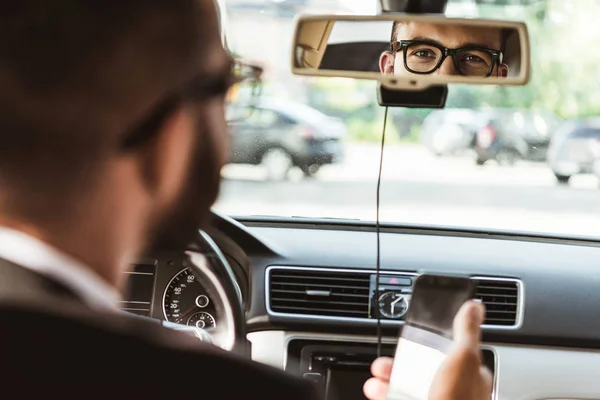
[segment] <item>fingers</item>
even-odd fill
[[[390,378],[393,363],[393,359],[389,357],[379,357],[372,363],[371,368],[371,372],[373,376],[387,382]]]
[[[363,387],[363,391],[366,397],[370,400],[382,400],[386,399],[393,362],[393,359],[389,357],[379,357],[371,364],[371,372],[374,377],[366,381]]]
[[[485,308],[482,303],[474,301],[468,301],[460,308],[454,320],[453,329],[454,341],[456,345],[470,349],[478,352],[481,338],[481,331],[480,326],[483,322],[485,318]]]
[[[466,348],[458,348],[452,353],[442,365],[436,374],[431,386],[428,398],[430,400],[475,400],[490,399],[493,386],[493,380],[491,372],[484,366],[480,365],[480,361],[475,353]]]
[[[483,392],[486,396],[492,393],[493,389],[493,376],[490,370],[485,366],[481,366],[480,368],[480,372],[481,378],[483,382]]]
[[[453,330],[454,336],[454,347],[438,371],[432,384],[429,395],[429,400],[454,400],[489,399],[492,391],[492,376],[488,369],[481,366],[481,354],[480,350],[481,330],[480,325],[485,321],[485,308],[480,302],[468,301],[460,308],[454,320]]]
[[[454,320],[453,328],[455,347],[436,375],[430,394],[430,399],[449,399],[486,398],[492,390],[492,375],[485,367],[480,368],[481,364],[480,355],[481,325],[485,319],[485,307],[480,302],[468,301],[460,308]],[[384,400],[387,394],[393,361],[390,357],[380,357],[371,364],[371,371],[374,377],[368,380],[364,385],[363,390],[366,397],[370,400]],[[473,390],[478,394],[474,397],[469,395]],[[472,384],[479,381],[477,385]]]
[[[363,387],[363,391],[366,397],[370,400],[385,400],[387,395],[388,387],[389,386],[388,382],[377,378],[371,378],[366,381]]]

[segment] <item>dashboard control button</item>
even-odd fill
[[[303,378],[309,380],[318,384],[322,383],[323,379],[323,375],[319,373],[304,373],[303,376]]]

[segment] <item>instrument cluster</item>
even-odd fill
[[[203,286],[196,278],[189,267],[185,266],[184,257],[162,257],[158,259],[149,259],[141,261],[133,266],[131,270],[126,272],[125,287],[119,307],[124,311],[143,316],[166,321],[173,323],[205,329],[216,328],[219,320],[213,301]]]

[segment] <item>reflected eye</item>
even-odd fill
[[[484,51],[472,50],[461,52],[458,59],[459,63],[464,64],[469,67],[477,68],[488,67],[492,64],[493,60],[492,55]]]
[[[437,58],[436,54],[433,50],[424,48],[426,49],[420,49],[414,50],[410,55],[418,58],[429,58],[429,59],[433,58]]]
[[[432,45],[420,43],[414,43],[406,47],[405,54],[406,54],[405,61],[405,65],[408,70],[412,72],[423,73],[428,73],[433,70],[434,70],[442,55],[442,51]]]
[[[460,53],[457,60],[459,69],[461,74],[471,76],[484,76],[489,73],[493,63],[493,56],[489,53],[483,51],[473,50],[469,50]]]
[[[464,61],[475,64],[477,63],[480,64],[485,64],[485,62],[483,59],[478,56],[474,55],[467,55],[463,58],[463,62]]]

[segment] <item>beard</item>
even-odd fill
[[[208,123],[202,120],[198,122],[198,131],[204,134],[196,136],[196,146],[181,193],[171,208],[162,216],[158,220],[152,228],[149,237],[149,249],[156,250],[175,250],[180,251],[185,250],[198,240],[198,229],[205,229],[209,220],[211,207],[217,199],[219,193],[221,177],[221,164],[216,143],[217,138]]]

